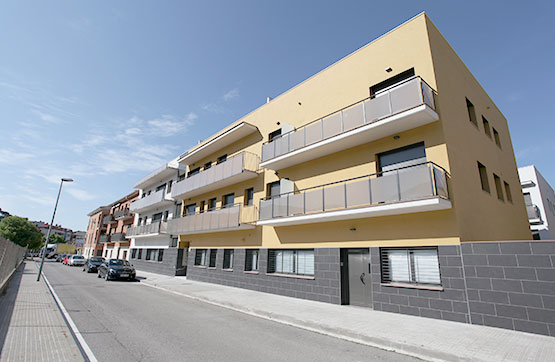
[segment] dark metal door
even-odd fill
[[[349,304],[354,305],[368,307],[372,307],[372,299],[371,286],[369,249],[348,249],[347,253],[348,257],[348,271],[349,293]]]

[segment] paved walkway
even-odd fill
[[[0,361],[15,361],[20,362],[33,361],[85,361],[55,301],[43,279],[36,283],[37,268],[33,261],[26,261],[19,268],[11,280],[5,295],[0,296]]]
[[[171,277],[138,271],[138,278],[143,277],[140,284],[161,289],[187,297],[232,309],[260,317],[348,340],[418,357],[426,360],[519,361],[552,361],[555,354],[555,338],[508,330],[377,311],[365,308],[335,305],[287,297],[224,286],[191,281],[183,277]]]

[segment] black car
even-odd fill
[[[115,259],[108,259],[98,267],[98,278],[104,277],[106,281],[114,279],[125,279],[134,280],[136,275],[135,269],[133,267],[127,260]]]
[[[83,267],[83,271],[88,273],[93,272],[97,272],[98,268],[98,266],[102,264],[105,260],[104,258],[100,257],[90,257],[85,263]]]

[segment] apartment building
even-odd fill
[[[73,238],[73,232],[71,229],[65,228],[60,225],[52,225],[51,234],[60,236],[67,242],[71,242]],[[47,234],[50,227],[50,224],[42,221],[31,221],[43,234],[46,239]]]
[[[470,322],[469,294],[483,304],[476,285],[467,290],[461,258],[488,263],[488,256],[471,254],[501,248],[493,240],[532,240],[506,119],[424,12],[368,44],[282,94],[181,155],[176,161],[187,170],[172,184],[171,198],[181,209],[181,217],[167,218],[165,233],[178,236],[178,249],[189,250],[187,275],[190,279],[339,304],[351,304],[389,311]],[[138,249],[132,246],[131,259],[137,265]],[[163,187],[164,179],[140,189]],[[415,296],[420,306],[409,305],[408,295]]]
[[[131,252],[130,259],[138,270],[173,275],[184,275],[186,271],[187,251],[183,246],[178,244],[178,235],[172,235],[167,228],[168,221],[181,213],[181,204],[173,198],[173,185],[185,177],[186,166],[178,164],[176,160],[172,160],[146,176],[133,186],[139,190],[139,198],[130,204],[130,211],[137,214],[134,225],[127,230],[127,237],[131,237]]]
[[[554,190],[534,165],[527,166],[518,168],[518,172],[521,184],[531,231],[534,240],[555,240],[555,230],[550,229],[550,225],[555,222],[555,195]]]
[[[109,205],[110,207],[109,213],[103,217],[102,221],[106,228],[106,232],[99,237],[99,243],[102,244],[102,256],[106,258],[128,259],[130,240],[127,235],[128,228],[133,226],[135,214],[130,211],[130,206],[132,202],[138,199],[139,191],[134,191],[129,194]]]
[[[110,211],[110,206],[101,206],[87,214],[89,217],[89,221],[87,229],[85,242],[83,247],[83,251],[82,255],[86,258],[94,256],[102,256],[103,246],[100,242],[100,237],[105,234],[108,226],[104,221],[104,217],[108,215]]]

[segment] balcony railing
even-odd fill
[[[537,205],[529,204],[527,204],[526,207],[527,212],[529,221],[533,223],[541,223],[541,214]]]
[[[294,130],[279,136],[262,145],[262,163],[277,157],[303,148],[331,138],[369,124],[374,123],[383,119],[425,104],[435,111],[433,91],[431,87],[419,77],[415,77],[396,85],[370,98],[365,99],[335,112],[304,125]],[[357,146],[351,143],[350,147]]]
[[[116,242],[127,241],[126,234],[122,232],[118,232],[120,233],[115,233],[111,235],[110,234],[110,238],[111,242]]]
[[[127,208],[123,209],[122,209],[115,212],[114,217],[117,220],[131,218],[133,217],[133,213],[130,213],[129,209]]]
[[[156,204],[160,203],[165,200],[165,189],[162,189],[151,194],[134,201],[130,204],[130,208],[129,208],[131,212],[139,212],[140,210],[144,210]]]
[[[254,223],[257,217],[256,207],[254,205],[248,206],[243,206],[240,204],[234,204],[234,205],[205,212],[185,216],[168,221],[168,233],[175,235],[184,234],[206,233],[250,228],[254,228]]]
[[[430,162],[411,166],[314,187],[280,195],[269,199],[260,200],[260,220],[266,220],[285,217],[322,213],[332,211],[371,207],[379,205],[437,197],[448,199],[446,172],[440,167]]]
[[[99,243],[106,243],[110,242],[110,235],[104,234],[102,235],[100,235],[99,239]]]
[[[180,198],[184,198],[193,196],[219,188],[227,186],[256,176],[260,161],[258,156],[249,152],[242,152],[221,163],[211,167],[174,184],[172,188],[172,197]]]
[[[128,228],[127,233],[127,237],[134,237],[143,235],[158,234],[167,233],[167,222],[157,221],[150,224],[145,225],[141,225],[135,226]]]

